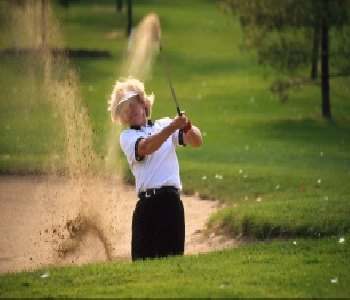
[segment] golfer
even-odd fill
[[[150,119],[154,96],[145,94],[144,83],[131,77],[116,83],[109,104],[109,109],[114,122],[118,121],[123,125],[129,126],[120,133],[120,146],[126,157],[130,168],[135,178],[138,201],[133,213],[132,226],[132,243],[131,248],[132,260],[160,257],[165,257],[171,255],[180,255],[184,254],[185,229],[184,210],[180,195],[182,188],[179,172],[179,165],[176,153],[176,147],[189,145],[193,147],[198,147],[202,145],[202,138],[200,130],[191,123],[186,115],[177,116],[173,119],[165,118],[153,121]]]

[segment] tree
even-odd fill
[[[321,50],[322,82],[321,86],[322,88],[322,112],[323,116],[330,119],[331,118],[330,101],[329,73],[329,28],[330,24],[329,20],[328,9],[329,5],[328,0],[323,0],[324,12],[323,16],[321,18]]]
[[[130,37],[132,29],[132,0],[128,0],[127,3],[127,36]]]
[[[41,31],[41,47],[46,50],[48,47],[47,26],[48,28],[48,0],[41,0],[41,27],[40,25]]]
[[[69,0],[59,0],[59,4],[63,7],[67,9],[69,8],[70,2]]]
[[[115,0],[115,4],[116,10],[117,12],[121,12],[123,8],[123,0]]]
[[[244,43],[246,47],[257,49],[258,62],[268,64],[291,75],[295,74],[306,66],[311,64],[311,81],[317,82],[319,60],[321,64],[322,116],[331,120],[329,73],[331,54],[330,42],[333,36],[343,31],[350,22],[350,0],[251,0],[247,1],[241,0],[226,0],[232,12],[238,15],[240,19],[240,23],[244,33]],[[302,80],[295,80],[288,83],[279,82],[272,88],[279,91],[292,87],[294,83],[298,85],[311,82],[305,78]],[[337,51],[337,56],[349,54],[347,50],[342,52]],[[334,64],[335,69],[342,68],[341,64]],[[319,58],[321,53],[321,61]]]

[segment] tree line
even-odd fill
[[[350,68],[349,56],[350,52],[350,0],[226,0],[225,2],[231,13],[238,16],[244,37],[244,46],[256,50],[259,63],[267,64],[289,75],[287,80],[276,80],[272,86],[272,91],[279,94],[283,101],[287,98],[289,89],[295,86],[301,86],[307,84],[320,84],[322,99],[322,116],[327,119],[332,119],[330,96],[330,78],[337,76],[349,76]],[[304,73],[309,69],[307,77]]]

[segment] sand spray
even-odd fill
[[[28,74],[27,81],[40,82],[35,86],[36,90],[31,101],[35,101],[35,94],[46,100],[57,123],[59,132],[51,132],[58,137],[56,142],[63,145],[53,145],[47,165],[47,183],[38,185],[36,197],[46,197],[45,206],[46,221],[39,235],[52,246],[52,263],[80,263],[80,253],[89,253],[84,262],[99,259],[114,259],[113,251],[118,245],[118,225],[120,213],[116,210],[118,202],[124,201],[120,167],[118,163],[118,144],[120,127],[111,123],[106,111],[106,120],[110,125],[107,136],[105,161],[103,164],[95,152],[93,144],[93,134],[90,117],[79,90],[79,77],[66,56],[52,53],[51,48],[63,48],[64,45],[58,22],[55,18],[49,1],[28,1],[22,6],[10,5],[9,9],[8,26],[13,47],[32,49],[29,60],[23,60]],[[129,46],[122,65],[121,76],[131,76],[144,80],[149,77],[154,59],[159,50],[160,26],[158,17],[153,13],[143,19],[129,40]],[[103,253],[98,255],[93,250],[98,243]]]

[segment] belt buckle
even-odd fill
[[[152,193],[149,194],[148,191],[150,190],[146,190],[145,193],[145,197],[148,198],[149,198],[153,195],[151,194],[155,195],[155,189],[151,189]]]

